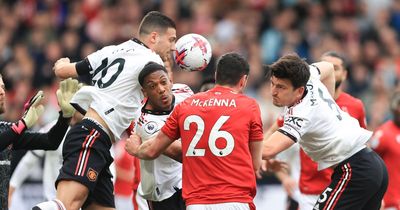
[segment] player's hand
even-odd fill
[[[57,71],[57,70],[62,68],[67,65],[70,64],[70,59],[66,57],[65,58],[61,58],[58,60],[56,62],[53,67],[53,71]]]
[[[22,119],[17,122],[12,124],[11,128],[15,133],[19,135],[27,129],[31,128],[37,121],[43,112],[44,111],[44,107],[40,103],[43,98],[43,91],[38,91],[24,106],[24,113]]]
[[[125,149],[129,154],[133,156],[137,156],[139,150],[139,146],[140,146],[142,142],[140,137],[136,134],[134,133],[133,132],[127,140],[126,139]]]
[[[60,106],[64,118],[68,118],[72,117],[75,111],[75,110],[70,103],[70,101],[75,93],[77,92],[80,87],[78,80],[70,78],[67,79],[60,82],[60,86],[56,93],[59,106]]]
[[[43,95],[43,91],[38,91],[35,96],[33,96],[24,106],[24,110],[25,108],[24,114],[22,118],[22,120],[27,128],[29,129],[30,128],[34,125],[42,114],[44,110],[44,106],[40,104],[40,103],[44,96]]]

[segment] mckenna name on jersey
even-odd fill
[[[231,107],[237,107],[236,105],[236,101],[233,99],[209,99],[205,100],[197,99],[192,99],[191,103],[189,104],[192,106],[197,106],[206,107],[215,106],[222,107],[220,106]]]

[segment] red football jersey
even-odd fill
[[[319,171],[317,169],[317,163],[311,160],[311,158],[306,155],[304,151],[300,148],[300,156],[301,168],[299,184],[300,191],[305,194],[318,194],[322,193],[324,189],[328,186],[331,180],[331,175],[333,171],[331,168]],[[339,96],[336,100],[336,102],[341,109],[349,114],[358,120],[361,127],[366,128],[366,124],[364,107],[362,101],[348,94],[343,92]]]
[[[400,128],[395,125],[393,121],[388,121],[379,127],[376,131],[371,141],[371,147],[381,156],[385,163],[387,167],[389,179],[389,183],[388,188],[384,197],[385,207],[396,207],[400,210],[400,167],[399,163],[400,155]]]
[[[186,201],[186,205],[197,204],[206,204],[232,202],[252,203],[256,192],[256,180],[252,163],[252,157],[249,148],[249,141],[263,141],[263,129],[259,107],[256,101],[242,94],[238,94],[227,88],[218,86],[208,91],[197,94],[187,99],[176,107],[161,130],[165,134],[172,139],[181,138],[182,144],[183,167],[182,196]]]

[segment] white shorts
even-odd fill
[[[249,204],[247,203],[229,202],[231,203],[208,204],[195,204],[187,206],[186,210],[249,210],[251,209]]]
[[[298,210],[312,210],[317,201],[319,197],[319,193],[318,195],[314,194],[305,194],[301,193],[300,198],[298,201],[299,205],[299,206]]]

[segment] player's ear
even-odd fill
[[[153,43],[154,44],[158,42],[159,38],[159,33],[158,33],[155,31],[154,31],[150,33],[150,39],[151,43]]]
[[[141,90],[145,98],[148,97],[146,92],[142,87]]]
[[[303,96],[305,90],[305,86],[303,86],[296,89],[296,91],[298,96],[301,97]]]

